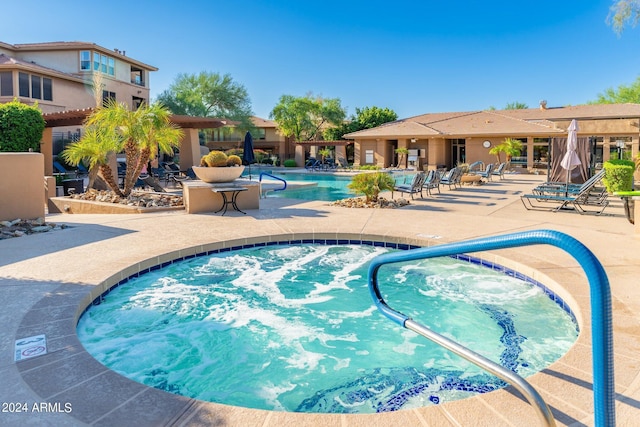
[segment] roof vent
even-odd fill
[[[547,101],[545,100],[540,100],[539,105],[540,103],[540,109],[542,110],[546,110],[547,108]]]

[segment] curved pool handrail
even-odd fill
[[[287,181],[284,179],[266,172],[261,172],[259,176],[259,182],[261,186],[261,184],[263,176],[266,176],[283,182],[283,187],[281,188],[270,190],[273,191],[282,191],[286,190],[287,186]],[[262,193],[262,191],[259,192]]]
[[[373,259],[369,268],[368,281],[370,293],[378,309],[391,320],[426,337],[445,347],[464,358],[475,353],[415,322],[407,316],[389,307],[382,296],[378,287],[377,274],[380,267],[385,264],[454,255],[464,253],[510,248],[538,244],[549,244],[564,250],[574,257],[584,270],[590,286],[592,321],[592,353],[595,426],[615,426],[615,410],[611,297],[608,278],[601,264],[589,249],[571,236],[552,230],[537,230],[476,239],[466,241],[381,255]],[[499,371],[507,370],[508,380],[492,372],[521,391],[538,412],[541,419],[547,424],[549,416],[553,420],[546,403],[542,402],[543,406],[537,407],[539,395],[534,389],[530,396],[518,388],[523,387],[528,392],[529,384],[516,374],[499,365]],[[470,361],[487,370],[495,368],[492,361],[486,366],[477,364],[486,362],[474,356]],[[523,381],[512,382],[511,375],[515,375]]]

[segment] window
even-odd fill
[[[142,86],[145,86],[143,76],[143,70],[139,68],[131,66],[131,72],[130,70],[131,79],[131,83]]]
[[[132,103],[133,109],[137,109],[136,110],[145,102],[145,99],[139,97],[133,96],[132,99]]]
[[[115,92],[114,92],[103,90],[103,96],[102,94],[103,101],[103,105],[106,106],[106,105],[110,99],[114,100],[115,101],[116,100],[116,96]]]
[[[80,70],[86,71],[90,71],[91,69],[91,52],[89,51],[81,51],[80,54]]]
[[[100,69],[100,54],[96,52],[93,52],[93,70],[95,71],[99,71]]]
[[[24,97],[30,97],[29,79],[29,75],[26,73],[19,73],[19,96]]]
[[[53,101],[53,83],[52,79],[20,72],[19,75],[19,96],[24,97],[49,101]]]
[[[52,93],[52,80],[48,78],[44,78],[42,79],[43,89],[43,100],[51,101],[53,100]]]
[[[9,71],[5,72],[0,72],[0,96],[14,96],[13,89],[13,80],[12,76],[13,76],[12,72]]]
[[[35,99],[41,99],[41,79],[39,76],[31,75],[31,97]]]
[[[93,52],[93,70],[102,72],[102,73],[114,76],[115,74],[115,59],[106,55],[102,55],[96,52]]]

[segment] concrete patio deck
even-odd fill
[[[68,224],[68,229],[0,241],[0,349],[0,403],[0,425],[5,426],[244,426],[507,426],[540,425],[532,408],[509,389],[435,406],[374,415],[305,414],[264,411],[208,403],[155,390],[121,377],[96,361],[83,348],[74,332],[77,319],[94,297],[119,280],[145,268],[211,248],[263,241],[342,237],[354,239],[374,239],[430,245],[527,230],[554,229],[576,238],[594,252],[607,271],[612,291],[617,426],[639,425],[640,411],[640,238],[624,217],[621,201],[614,199],[601,216],[582,215],[572,212],[537,212],[525,210],[518,198],[545,177],[532,175],[507,175],[504,180],[455,190],[443,189],[440,195],[418,199],[402,209],[350,209],[331,206],[326,202],[309,202],[286,199],[262,199],[260,210],[249,210],[246,216],[233,211],[224,216],[178,212],[100,215],[48,215],[47,222]],[[571,256],[550,246],[530,246],[482,254],[483,258],[495,257],[559,291],[576,313],[582,329],[577,343],[565,356],[540,373],[528,378],[551,408],[558,425],[577,426],[594,424],[593,407],[589,286],[582,270]],[[14,361],[14,342],[19,339],[45,333],[48,353],[19,362]]]

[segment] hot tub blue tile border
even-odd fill
[[[293,239],[295,240],[272,241],[239,245],[211,250],[195,254],[191,254],[147,268],[122,279],[93,300],[83,311],[78,318],[78,321],[91,306],[100,304],[108,293],[132,279],[139,277],[144,274],[164,268],[174,263],[203,256],[257,247],[309,244],[336,245],[350,244],[389,248],[400,250],[408,250],[421,248],[421,246],[399,243],[380,241],[349,239]],[[539,288],[553,301],[569,315],[578,330],[579,327],[575,314],[569,305],[559,296],[545,285],[521,273],[498,264],[465,254],[458,254],[450,257],[458,260],[485,267],[523,281]]]

